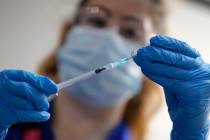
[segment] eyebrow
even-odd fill
[[[136,17],[132,16],[123,16],[122,19],[123,21],[130,22],[134,22],[139,23],[141,20]]]

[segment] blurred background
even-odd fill
[[[72,15],[78,0],[6,0],[0,0],[0,70],[12,68],[24,69],[32,71],[36,71],[37,66],[44,57],[51,52],[56,45],[61,24],[70,12]],[[184,40],[200,51],[206,61],[210,62],[210,0],[184,0],[180,1],[172,0],[169,10],[170,10],[169,25],[169,34],[179,39]],[[148,140],[160,139],[163,140],[169,140],[171,127],[172,127],[167,111],[166,105],[164,104],[152,121],[148,133]]]

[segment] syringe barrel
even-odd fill
[[[95,71],[91,71],[87,73],[86,73],[72,79],[62,82],[58,84],[57,84],[59,92],[61,89],[62,89],[77,83],[81,81],[85,80],[91,77],[96,74]],[[58,93],[55,94],[48,97],[48,101],[52,101],[57,95],[58,97]]]
[[[72,85],[80,81],[86,80],[87,79],[96,74],[95,71],[90,71],[90,72],[83,74],[74,78],[64,82],[59,83],[58,86],[59,90],[63,89],[64,88]]]

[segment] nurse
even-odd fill
[[[171,135],[171,139],[207,139],[208,125],[209,95],[209,65],[204,62],[198,52],[190,47],[186,43],[164,36],[158,36],[154,37],[150,40],[149,47],[139,48],[145,43],[150,32],[159,33],[164,30],[160,25],[161,17],[165,14],[159,13],[161,9],[154,11],[157,7],[163,5],[162,1],[130,0],[108,0],[104,1],[98,0],[81,1],[80,7],[74,21],[65,28],[60,47],[44,64],[40,70],[41,74],[45,75],[58,82],[71,78],[102,65],[124,57],[128,56],[131,49],[140,48],[134,60],[140,67],[145,76],[157,83],[163,86],[165,95],[169,109],[169,114],[174,124]],[[138,134],[143,134],[144,130],[140,129],[147,120],[148,110],[154,110],[156,105],[160,105],[158,101],[148,97],[159,97],[160,90],[158,86],[146,78],[142,76],[140,68],[131,62],[124,66],[99,76],[65,89],[56,99],[51,105],[48,113],[49,105],[46,97],[56,93],[58,89],[54,82],[43,76],[19,70],[5,70],[0,73],[0,135],[2,139],[7,135],[6,139],[57,139],[92,140],[97,139],[116,140],[133,140],[141,138]],[[46,121],[42,123],[25,124],[18,124],[8,129],[12,124],[23,122],[40,122]],[[137,118],[145,118],[140,123]],[[130,101],[138,103],[129,104]],[[125,117],[122,112],[126,112]],[[127,113],[129,110],[134,110]],[[51,119],[49,119],[51,113]]]

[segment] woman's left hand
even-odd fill
[[[184,42],[171,38],[164,36],[156,36],[151,38],[149,46],[138,50],[137,56],[133,60],[141,67],[142,71],[148,78],[161,85],[164,89],[166,99],[168,107],[169,114],[173,122],[172,139],[201,139],[203,140],[207,139],[209,123],[208,116],[209,118],[210,104],[210,65],[203,61],[199,53],[194,49]]]

